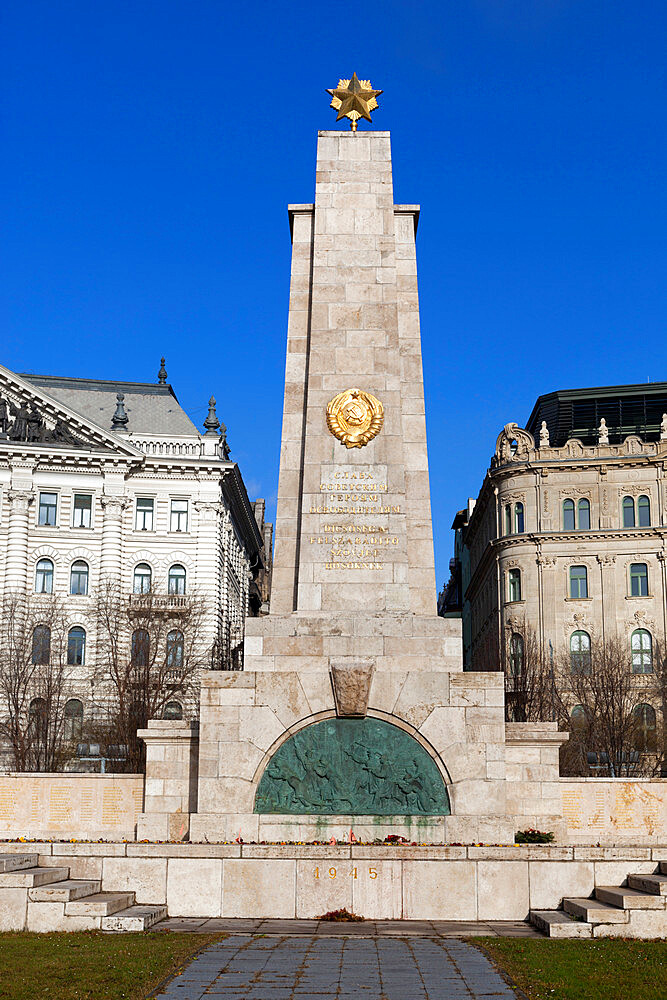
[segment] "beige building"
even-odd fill
[[[637,687],[652,672],[655,647],[667,633],[667,383],[556,392],[538,398],[525,430],[512,422],[503,427],[477,500],[456,516],[457,558],[452,580],[460,572],[465,668],[493,670],[519,652],[518,628],[525,622],[534,630],[542,648],[568,652],[572,658],[586,657],[595,642],[616,636],[628,645],[628,668],[637,675]],[[441,612],[455,608],[457,589],[453,581],[440,601]]]

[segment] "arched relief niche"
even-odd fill
[[[381,719],[367,718],[329,718],[305,727],[289,737],[271,757],[259,782],[255,800],[254,813],[307,814],[332,815],[450,815],[450,804],[446,787],[437,765],[420,743],[404,730]]]

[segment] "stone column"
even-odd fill
[[[212,643],[217,639],[221,608],[221,572],[223,560],[221,550],[221,529],[222,505],[218,502],[206,499],[194,500],[193,507],[197,513],[196,556],[197,578],[188,581],[188,591],[195,587],[201,594],[205,595],[209,609],[206,617],[208,636]]]
[[[122,578],[122,523],[123,511],[129,502],[129,498],[113,495],[104,495],[99,499],[103,510],[103,519],[100,578],[106,577],[120,582]]]
[[[33,492],[28,490],[10,489],[7,495],[10,504],[5,579],[5,591],[25,591],[27,584],[29,511],[30,506],[34,501],[35,497]]]
[[[598,554],[596,558],[600,568],[600,603],[602,614],[602,640],[616,637],[617,632],[616,615],[616,595],[615,564],[616,558],[615,554]]]
[[[184,840],[189,839],[190,816],[197,808],[199,732],[198,723],[191,724],[178,720],[149,720],[147,730],[138,730],[137,735],[146,743],[146,773],[144,789],[144,812],[140,815],[137,826],[137,840]]]

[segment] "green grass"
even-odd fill
[[[476,940],[525,993],[532,1000],[657,1000],[667,997],[667,941],[643,941],[612,939],[587,940],[558,940],[481,938]]]
[[[147,933],[108,935],[95,932],[38,934],[22,933],[0,933],[0,998],[10,1000],[38,1000],[43,997],[52,1000],[141,1000],[190,956],[221,935],[206,935]]]

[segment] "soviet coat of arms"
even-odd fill
[[[382,427],[384,418],[384,409],[382,403],[373,395],[357,388],[352,388],[338,394],[327,404],[326,417],[328,430],[348,448],[363,447],[378,434]]]

